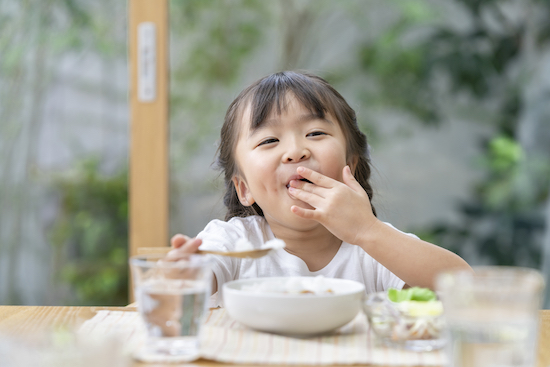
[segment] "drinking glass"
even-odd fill
[[[443,303],[449,341],[448,352],[452,367],[512,367],[533,367],[535,363],[539,316],[544,285],[543,276],[536,270],[527,268],[515,267],[489,266],[485,267],[474,267],[474,271],[450,271],[439,274],[436,280],[436,288]]]
[[[199,357],[199,336],[204,317],[207,311],[212,279],[211,260],[208,255],[189,254],[177,261],[168,261],[164,259],[165,254],[149,254],[131,257],[130,264],[134,289],[138,310],[146,326],[147,332],[147,340],[144,347],[135,354],[136,358],[146,362],[165,362],[190,361]]]

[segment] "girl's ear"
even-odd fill
[[[245,180],[240,177],[236,176],[233,176],[232,180],[236,190],[240,203],[244,206],[250,206],[254,204],[255,202]]]

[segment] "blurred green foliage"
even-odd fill
[[[548,199],[550,183],[550,156],[539,154],[528,157],[519,139],[520,125],[525,122],[522,118],[527,110],[527,101],[524,95],[525,83],[536,74],[529,67],[525,53],[529,48],[546,49],[550,46],[550,2],[532,0],[524,4],[537,18],[507,14],[501,9],[512,2],[473,0],[458,0],[454,2],[467,17],[468,28],[460,30],[446,24],[434,25],[421,41],[399,50],[391,56],[404,61],[390,63],[391,70],[380,74],[397,106],[403,106],[426,122],[430,117],[439,120],[444,118],[438,106],[441,87],[432,82],[437,75],[448,80],[448,93],[457,97],[466,94],[469,98],[466,108],[485,108],[488,112],[489,122],[494,126],[495,136],[480,142],[484,151],[479,163],[485,174],[474,188],[470,199],[459,204],[458,210],[462,218],[456,223],[437,223],[420,231],[425,239],[448,248],[467,258],[472,263],[486,263],[506,265],[540,266],[542,236],[544,232],[544,207]],[[376,58],[380,45],[376,43],[364,49],[369,58],[363,57],[364,68],[376,73],[376,62],[370,59]],[[416,87],[421,91],[418,95],[411,93]],[[398,25],[408,23],[405,17]]]
[[[0,1],[0,257],[5,260],[0,277],[0,304],[59,304],[65,290],[69,289],[67,303],[78,304],[124,303],[120,284],[125,283],[126,272],[120,264],[121,260],[127,261],[117,239],[128,240],[111,228],[120,225],[102,223],[99,208],[87,206],[103,201],[103,212],[107,213],[118,202],[110,197],[95,197],[98,189],[87,188],[87,184],[98,185],[103,178],[96,176],[97,183],[90,177],[65,177],[53,182],[43,172],[60,163],[58,150],[69,149],[69,162],[77,155],[87,151],[85,147],[71,139],[71,130],[103,123],[119,122],[119,117],[112,118],[111,109],[118,101],[126,102],[126,90],[120,91],[109,79],[109,67],[117,62],[125,62],[127,37],[125,21],[128,6],[125,2],[72,0]],[[51,205],[51,190],[59,192],[63,205],[54,229],[49,228],[50,219],[43,209]],[[89,78],[88,66],[80,63],[91,58],[103,65],[102,80]],[[102,121],[94,120],[94,114],[83,113],[81,102],[84,98],[102,111]],[[55,241],[55,269],[51,269],[50,237]],[[122,192],[123,187],[106,187],[105,191]],[[52,271],[60,282],[50,282]],[[54,145],[44,136],[56,136]],[[85,236],[84,228],[93,230]],[[114,245],[112,252],[104,247]],[[91,167],[80,171],[90,173]],[[91,296],[99,288],[98,296]]]
[[[358,56],[362,72],[368,74],[376,80],[376,88],[365,94],[362,98],[367,101],[396,109],[401,109],[414,115],[425,124],[435,124],[439,122],[441,117],[438,112],[433,96],[433,89],[430,84],[431,61],[428,52],[431,46],[426,42],[419,42],[409,43],[403,41],[403,36],[416,27],[428,23],[435,15],[430,12],[427,3],[415,1],[408,4],[398,3],[399,7],[394,11],[400,14],[393,24],[389,24],[379,37],[365,41],[358,47]]]
[[[99,163],[97,159],[84,160],[72,176],[60,177],[55,180],[55,186],[60,196],[60,212],[51,233],[52,243],[56,246],[57,278],[71,286],[69,299],[65,303],[79,305],[126,305],[128,300],[128,188],[126,172],[122,172],[109,177],[99,175]]]
[[[170,0],[169,4],[170,8],[170,33],[172,46],[171,51],[170,96],[171,120],[181,128],[172,128],[171,140],[175,142],[172,149],[172,159],[179,161],[192,159],[195,153],[213,136],[217,136],[222,122],[220,112],[225,110],[230,102],[223,97],[228,95],[242,74],[244,65],[250,56],[265,38],[265,32],[269,29],[270,21],[269,2],[253,0],[208,1],[200,0]]]

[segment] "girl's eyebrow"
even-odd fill
[[[271,118],[265,120],[255,127],[250,129],[249,137],[251,137],[261,130],[270,126],[278,124],[281,120],[278,118]],[[330,120],[323,116],[320,116],[314,113],[306,114],[300,116],[297,121],[300,122],[306,122],[314,120],[318,120],[332,125],[333,121]]]
[[[299,117],[298,121],[301,122],[307,122],[313,120],[320,120],[327,123],[331,124],[334,123],[330,120],[325,117],[327,116],[320,116],[319,114],[311,113],[309,114],[305,114]]]

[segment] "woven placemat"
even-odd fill
[[[296,338],[256,331],[246,327],[231,318],[224,309],[214,309],[209,312],[201,334],[200,357],[224,363],[316,365],[341,364],[406,365],[446,365],[447,359],[443,351],[424,352],[420,353],[382,346],[369,329],[367,320],[362,312],[353,321],[329,335],[307,338]],[[119,311],[99,311],[96,316],[83,324],[79,332],[90,335],[107,334],[116,334],[123,342],[128,353],[135,355],[145,341],[146,331],[143,323],[137,312]],[[155,362],[177,362],[177,360],[157,360]]]

